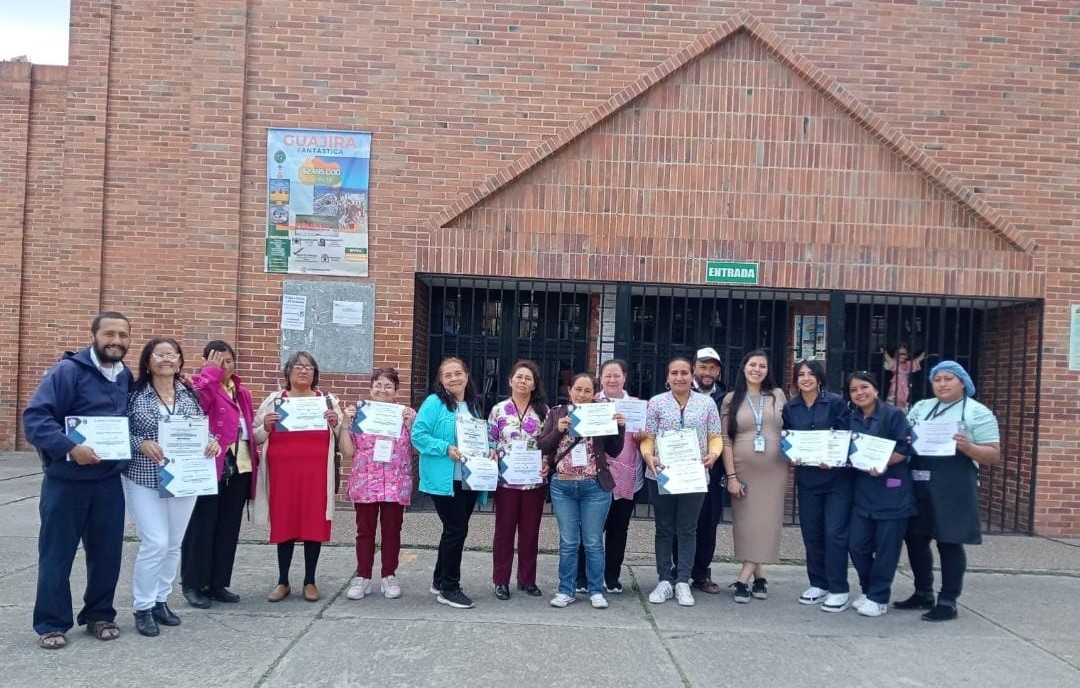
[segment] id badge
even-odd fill
[[[392,461],[392,456],[393,442],[385,439],[377,439],[375,443],[373,454],[373,461],[379,463],[388,463]]]
[[[588,455],[587,444],[579,443],[571,450],[571,466],[576,467],[586,467],[588,464]]]
[[[765,452],[766,444],[766,439],[763,435],[757,434],[754,439],[754,449],[753,449],[755,453],[761,453]]]
[[[913,481],[918,482],[929,482],[931,478],[931,472],[927,470],[912,470],[911,473]]]

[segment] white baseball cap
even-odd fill
[[[720,364],[722,361],[721,357],[715,349],[711,347],[706,347],[698,350],[695,357],[695,361],[710,360],[714,360]]]

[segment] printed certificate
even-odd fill
[[[465,458],[462,465],[462,477],[463,489],[478,491],[495,491],[498,485],[499,467],[497,462],[492,460],[487,456],[477,458]]]
[[[781,447],[788,460],[804,465],[817,466],[824,464],[833,467],[842,467],[848,465],[849,448],[851,436],[850,431],[830,430],[820,430],[806,431],[786,430],[782,432]]]
[[[884,473],[896,447],[896,441],[871,435],[856,433],[852,433],[851,452],[849,458],[852,466],[860,470],[868,471],[875,468],[879,473]]]
[[[959,421],[936,420],[918,420],[910,422],[913,428],[912,437],[914,450],[921,456],[927,457],[938,456],[952,456],[956,454],[956,446],[955,435],[959,433]]]
[[[643,400],[617,399],[612,401],[619,413],[622,414],[625,420],[625,431],[629,433],[644,431],[646,422],[647,401]]]
[[[86,445],[93,449],[101,460],[128,460],[132,458],[131,452],[129,422],[127,416],[67,416],[65,420],[65,435],[75,443]]]
[[[396,439],[400,438],[403,425],[403,412],[405,407],[398,404],[366,400],[358,402],[353,428],[353,432],[389,437]]]
[[[159,496],[163,498],[214,495],[219,491],[215,457],[206,457],[205,450],[209,440],[208,418],[204,416],[192,418],[168,417],[158,423],[158,440],[166,459],[165,463],[158,467],[159,480]]]
[[[489,429],[487,421],[477,418],[459,415],[456,420],[456,447],[463,458],[490,461]]]
[[[572,436],[589,437],[617,435],[619,427],[613,417],[617,410],[616,406],[608,402],[597,402],[575,405],[571,405],[570,418],[570,428]]]
[[[328,429],[328,425],[324,414],[328,409],[326,396],[314,396],[310,397],[286,397],[279,400],[275,406],[275,411],[281,416],[276,425],[276,429],[280,431],[299,431],[322,430]]]
[[[542,453],[538,450],[511,448],[501,462],[499,468],[506,483],[510,485],[534,485],[544,483],[541,475],[542,461]]]
[[[706,471],[702,459],[697,431],[691,428],[663,433],[657,437],[657,457],[663,468],[657,472],[657,484],[661,494],[680,494],[706,492],[708,488]]]

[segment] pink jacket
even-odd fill
[[[259,465],[259,450],[254,438],[254,411],[251,393],[243,386],[240,378],[234,374],[232,378],[237,398],[235,403],[221,383],[224,377],[224,370],[215,366],[201,368],[199,373],[191,377],[191,382],[199,397],[203,411],[208,415],[211,434],[217,438],[221,449],[217,458],[217,469],[219,480],[223,471],[226,453],[239,439],[241,413],[248,430],[248,448],[252,462],[251,496],[253,499]]]

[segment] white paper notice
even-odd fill
[[[281,325],[282,329],[304,331],[306,328],[306,307],[307,297],[303,295],[297,295],[283,294],[282,317]]]
[[[336,325],[349,326],[360,326],[364,324],[364,303],[351,301],[333,301],[332,323]]]

